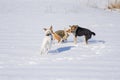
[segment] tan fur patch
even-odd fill
[[[77,27],[78,26],[74,25],[69,27],[71,28],[67,30],[66,31],[66,32],[71,33],[76,31]]]
[[[54,32],[53,31],[53,27],[51,25],[50,29],[53,37],[53,39],[58,41],[58,44],[61,40],[61,37],[57,34]]]
[[[71,32],[75,31],[77,28],[77,27],[73,25],[71,28]]]
[[[71,33],[71,29],[67,29],[69,30],[66,30],[66,32]]]
[[[58,41],[58,44],[61,40],[61,38],[58,34],[54,33],[52,34],[54,39]]]

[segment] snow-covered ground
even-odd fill
[[[119,80],[120,78],[120,42],[120,14],[115,12],[106,11],[102,9],[84,7],[80,5],[79,0],[70,0],[68,1],[62,0],[10,0],[1,0],[0,3],[0,80]],[[72,35],[68,38],[68,42],[60,44],[54,44],[48,54],[49,55],[41,55],[39,53],[44,34],[43,28],[46,28],[53,25],[54,31],[61,29],[68,28],[68,26],[73,24],[77,24],[81,26],[89,29],[95,32],[97,36],[93,36],[89,41],[89,45],[85,45],[83,36],[78,38],[78,44],[74,45],[73,41],[73,37]]]

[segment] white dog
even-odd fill
[[[48,52],[49,49],[50,51],[50,47],[51,49],[53,39],[52,34],[50,29],[53,27],[51,27],[48,29],[44,28],[45,34],[45,36],[43,40],[40,52],[40,54],[47,54]]]

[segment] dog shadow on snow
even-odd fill
[[[48,52],[48,53],[53,54],[59,54],[63,52],[71,50],[71,48],[74,48],[76,46],[65,46],[61,47],[58,48],[54,49],[53,49],[49,51]],[[103,40],[89,40],[88,43],[88,45],[95,44],[105,44],[105,41]],[[70,41],[68,42],[73,43],[73,41]],[[81,41],[80,41],[77,43],[81,43]]]
[[[88,44],[99,44],[97,43],[105,44],[105,41],[103,40],[92,40],[88,41]]]
[[[52,50],[51,50],[47,53],[55,54],[59,54],[63,52],[67,51],[76,46],[63,46],[65,47],[60,47],[56,49]]]
[[[100,44],[98,43],[104,44],[107,42],[103,40],[91,39],[89,40],[88,41],[88,45],[93,44]],[[85,43],[85,41],[83,40],[84,39],[78,38],[78,42],[76,43]],[[74,41],[70,41],[68,42],[72,42]]]

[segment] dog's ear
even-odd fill
[[[50,30],[54,29],[53,28],[51,24]]]
[[[69,25],[70,28],[73,26]]]
[[[80,25],[75,25],[78,27]]]
[[[44,28],[42,29],[45,31],[48,29]]]

